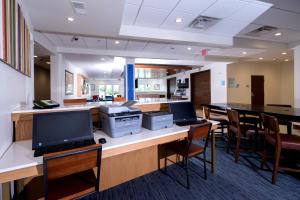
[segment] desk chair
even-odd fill
[[[275,184],[277,178],[278,170],[281,169],[288,171],[299,172],[300,174],[300,169],[285,168],[280,166],[279,164],[281,156],[281,151],[284,150],[291,150],[300,151],[300,136],[283,134],[280,133],[279,124],[278,120],[275,117],[264,114],[262,114],[263,123],[265,130],[265,146],[262,158],[261,164],[261,168],[263,168],[266,163],[267,159],[267,155],[266,144],[270,144],[275,147],[274,160],[273,170],[272,175],[272,184]]]
[[[254,129],[253,130],[253,126],[245,124],[242,124],[240,121],[240,116],[238,111],[229,109],[227,110],[228,120],[229,118],[228,131],[227,149],[227,153],[229,153],[229,149],[231,148],[231,141],[234,136],[236,139],[236,148],[234,158],[235,156],[235,161],[237,164],[239,156],[241,148],[241,139],[248,140],[252,147],[253,140],[256,133],[261,133]]]
[[[191,125],[190,129],[188,133],[188,137],[184,140],[172,142],[166,145],[165,150],[165,166],[164,171],[167,172],[167,160],[172,161],[167,158],[169,152],[172,152],[183,157],[183,168],[185,169],[187,177],[187,189],[191,188],[190,187],[189,174],[189,158],[194,157],[198,158],[204,162],[204,176],[205,180],[207,179],[206,166],[206,148],[208,144],[209,132],[210,134],[212,124],[210,123],[204,123],[206,124],[195,125]],[[199,141],[200,140],[205,140],[205,142],[204,146],[200,146],[200,145],[194,143],[195,141]],[[203,159],[198,157],[197,156],[201,154],[203,154]]]
[[[228,120],[225,119],[221,117],[211,117],[210,114],[210,110],[207,106],[203,106],[203,110],[205,118],[206,119],[207,119],[219,122],[219,124],[218,129],[222,129],[221,130],[222,137],[224,137],[224,128],[225,130],[228,126]]]
[[[69,199],[75,199],[80,198],[94,194],[99,198],[100,171],[102,147],[100,144],[96,144],[85,147],[53,153],[44,155],[43,160],[43,170],[44,176],[33,179],[25,188],[26,199],[31,200],[39,199],[43,197],[46,200]],[[94,168],[98,168],[95,177]]]

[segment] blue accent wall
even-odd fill
[[[127,99],[130,100],[134,100],[135,81],[134,70],[135,72],[134,68],[134,65],[132,64],[127,64],[127,91],[126,90],[127,94]]]

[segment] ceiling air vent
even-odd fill
[[[256,29],[252,31],[247,33],[246,35],[250,36],[259,37],[264,35],[269,34],[276,32],[277,28],[276,27],[268,26],[263,26],[261,27]]]
[[[85,14],[86,14],[86,3],[84,2],[79,1],[71,0],[71,4],[73,8],[75,13],[78,14],[82,15]]]
[[[193,20],[189,26],[190,28],[201,29],[207,29],[215,24],[219,21],[221,20],[218,18],[209,17],[205,16],[198,16],[197,18]]]

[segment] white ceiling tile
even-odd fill
[[[175,10],[168,16],[167,20],[163,23],[161,27],[163,28],[178,29],[182,29],[188,27],[191,22],[197,17],[197,14],[191,14],[184,12]],[[183,19],[181,23],[176,23],[176,19],[179,18]]]
[[[104,38],[96,38],[86,37],[82,37],[82,38],[89,49],[90,48],[105,49],[106,49],[106,39]]]
[[[239,10],[230,16],[229,18],[235,20],[247,22],[251,23],[252,22],[258,17],[270,8],[267,6],[253,3],[249,3],[244,7]]]
[[[218,18],[225,18],[232,14],[236,11],[247,5],[248,3],[243,1],[237,0],[218,0],[218,1],[201,14],[201,15],[213,17]]]
[[[61,39],[59,38],[57,34],[45,33],[43,34],[56,46],[64,46]]]
[[[142,51],[145,47],[147,44],[147,42],[132,41],[128,41],[128,43],[126,49],[127,50],[138,51]]]
[[[144,49],[145,52],[157,52],[164,48],[167,44],[157,43],[148,43]]]
[[[247,24],[243,22],[228,19],[224,19],[222,20],[213,26],[208,29],[207,32],[208,33],[216,34],[220,35],[233,36],[240,32],[241,30],[247,26]]]
[[[163,23],[164,19],[165,20],[169,13],[167,10],[159,9],[148,7],[142,6],[142,7],[137,18],[135,25],[145,26],[149,26],[156,27]]]
[[[163,9],[171,11],[176,6],[179,1],[180,0],[144,0],[143,2],[143,6],[145,6],[154,8]]]
[[[70,47],[87,47],[82,38],[78,36],[68,35],[60,35],[62,34],[58,35],[58,36],[62,41],[65,46]],[[76,38],[75,37],[79,39],[77,40],[73,39]]]
[[[115,44],[116,40],[109,40],[111,39],[107,40],[107,49],[110,50],[124,50],[126,48],[128,41],[124,40],[117,40],[121,43],[117,44],[116,43]]]
[[[181,0],[181,1],[177,6],[175,10],[186,11],[184,12],[195,13],[200,14],[201,13],[209,7],[218,0]]]
[[[139,7],[138,5],[130,4],[126,4],[124,10],[122,21],[123,24],[128,25],[133,25],[135,20],[138,13]]]
[[[126,0],[126,4],[132,4],[137,5],[141,5],[141,4],[143,0]]]

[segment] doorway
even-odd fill
[[[193,103],[196,109],[202,109],[202,104],[210,104],[211,102],[211,74],[210,70],[205,71],[191,74],[191,100]]]
[[[251,76],[251,104],[254,105],[264,105],[264,76],[258,76],[254,75],[256,76]]]

